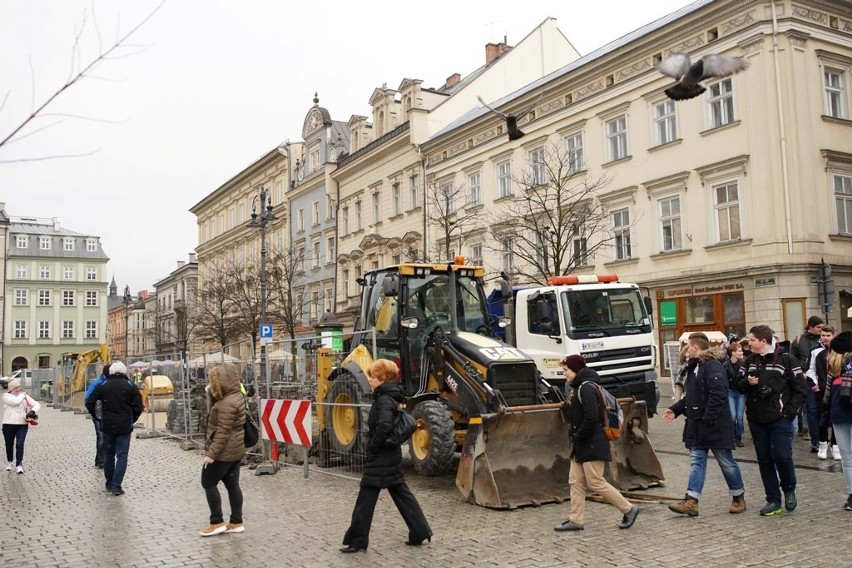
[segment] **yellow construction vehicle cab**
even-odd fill
[[[62,402],[66,402],[76,394],[85,391],[88,382],[96,378],[100,373],[100,369],[92,364],[99,361],[102,365],[110,361],[109,347],[103,343],[97,348],[78,353],[69,352],[63,353],[61,364],[61,374],[58,381],[57,394]]]
[[[319,432],[318,461],[321,466],[333,465],[335,460],[357,462],[365,457],[368,409],[371,393],[365,371],[376,358],[393,359],[400,368],[400,382],[406,395],[406,410],[416,418],[417,428],[408,445],[415,471],[424,475],[440,475],[453,467],[457,450],[461,452],[455,482],[468,501],[492,508],[507,508],[569,499],[568,480],[571,442],[564,418],[565,404],[562,392],[542,379],[534,361],[522,351],[498,340],[494,335],[483,288],[484,268],[464,265],[462,258],[446,264],[406,264],[373,270],[357,281],[363,286],[361,309],[355,328],[354,349],[339,366],[318,365],[329,372],[320,374],[317,395]],[[658,461],[651,475],[639,474],[643,487],[661,481],[662,473]],[[642,461],[657,460],[646,438],[637,433],[629,439],[642,438]],[[362,332],[375,329],[375,339]]]

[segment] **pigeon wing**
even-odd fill
[[[508,116],[496,110],[487,104],[481,97],[482,96],[477,96],[477,98],[482,105],[483,106],[496,115],[505,120]]]
[[[682,77],[686,74],[689,69],[691,62],[688,54],[676,53],[658,63],[656,67],[659,72],[665,75],[679,80]]]
[[[722,77],[729,76],[744,69],[749,65],[741,57],[733,57],[716,54],[709,54],[702,57],[703,67],[702,79],[709,77]]]

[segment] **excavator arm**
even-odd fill
[[[93,349],[79,354],[73,370],[71,392],[81,392],[85,387],[86,372],[89,365],[98,360],[104,363],[108,362],[110,359],[109,347],[105,344],[101,344],[97,349]]]

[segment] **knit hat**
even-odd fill
[[[586,363],[584,359],[581,355],[577,354],[573,354],[565,357],[562,361],[561,365],[570,369],[575,373],[586,367]]]
[[[127,369],[124,363],[120,361],[116,361],[111,363],[109,370],[110,375],[117,375],[119,374],[127,376]]]
[[[8,387],[7,387],[10,391],[16,388],[20,387],[20,382],[17,380],[13,379],[8,381]]]
[[[834,337],[830,343],[830,348],[833,352],[841,354],[852,352],[852,332],[848,331],[844,331]]]

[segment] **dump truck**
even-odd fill
[[[371,392],[365,371],[376,358],[392,359],[400,368],[400,382],[406,395],[405,410],[413,415],[418,425],[408,444],[410,457],[417,474],[433,476],[450,472],[460,451],[456,475],[456,485],[468,502],[491,508],[508,509],[569,499],[568,481],[571,441],[565,422],[566,407],[563,392],[543,378],[534,360],[521,350],[496,339],[487,309],[482,267],[465,265],[462,258],[445,264],[409,263],[370,271],[357,281],[362,287],[360,313],[356,322],[352,350],[339,365],[331,365],[329,352],[320,353],[318,369],[317,411],[318,433],[317,454],[319,466],[329,466],[337,459],[356,463],[366,455],[367,422]],[[629,401],[626,416],[630,432],[620,444],[626,448],[618,455],[635,456],[610,469],[621,486],[646,487],[662,481],[662,471],[644,432],[648,431],[644,403]],[[642,464],[645,471],[634,471],[630,459]]]
[[[560,362],[567,355],[580,354],[601,378],[601,384],[617,398],[632,398],[645,402],[649,417],[655,415],[659,396],[656,368],[657,348],[652,327],[650,297],[642,296],[638,284],[621,282],[616,274],[570,275],[549,277],[547,286],[511,287],[506,278],[501,278],[499,285],[488,297],[489,310],[496,321],[502,319],[502,326],[494,326],[495,333],[508,343],[517,347],[533,358],[545,379],[553,384],[564,385]]]

